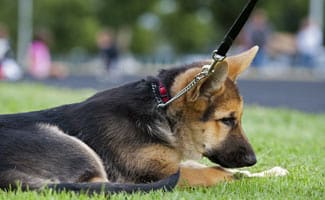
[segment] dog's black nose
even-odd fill
[[[244,157],[244,161],[246,166],[251,166],[256,164],[257,160],[255,155],[253,154],[249,155],[247,155]]]

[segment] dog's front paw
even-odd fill
[[[275,177],[284,176],[288,175],[289,171],[281,167],[277,166],[278,167],[274,167],[268,170],[257,173],[252,173],[248,171],[234,170],[228,170],[233,173],[233,177],[236,179],[238,179],[248,177]]]
[[[260,177],[272,177],[285,176],[289,174],[288,170],[281,167],[277,166],[263,172],[257,173],[263,175]]]

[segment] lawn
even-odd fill
[[[222,183],[214,187],[208,188],[184,189],[185,190],[176,189],[172,192],[166,193],[159,191],[146,194],[136,194],[130,195],[122,194],[112,195],[110,199],[139,199],[143,200],[160,199],[196,199],[200,200],[207,199],[325,199],[325,114],[308,114],[290,110],[280,109],[271,109],[259,107],[246,107],[243,119],[243,126],[257,154],[258,162],[254,167],[246,169],[255,172],[268,169],[276,166],[280,166],[289,170],[289,175],[285,177],[243,179],[228,183]],[[96,91],[88,90],[75,90],[61,89],[29,84],[14,84],[0,83],[0,114],[8,113],[28,111],[47,108],[53,106],[80,101],[94,93]],[[72,193],[54,193],[50,191],[38,192],[6,192],[0,190],[0,200],[19,199],[27,200],[32,199],[89,199],[88,195],[79,195]],[[92,199],[107,199],[102,195],[94,195]],[[201,162],[209,162],[205,160]]]

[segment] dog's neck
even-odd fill
[[[169,123],[170,129],[172,132],[172,134],[175,138],[175,146],[179,151],[183,160],[191,159],[192,160],[198,160],[202,158],[203,150],[199,147],[195,145],[196,143],[194,138],[192,137],[190,127],[184,129],[184,123],[178,119],[184,118],[184,114],[181,107],[172,103],[164,108],[163,109],[164,114]],[[178,76],[182,74],[188,70],[192,68],[196,68],[202,65],[202,63],[194,63],[191,65],[189,65],[178,68],[174,68],[169,70],[165,70],[161,71],[159,75],[158,74],[159,81],[163,83],[167,90],[169,94],[176,93],[171,91],[175,83],[175,81]],[[176,105],[177,109],[173,109]],[[185,81],[190,81],[189,79]]]

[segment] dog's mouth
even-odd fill
[[[247,154],[240,151],[238,152],[234,152],[227,154],[223,154],[217,151],[210,151],[207,153],[203,155],[208,158],[211,161],[223,167],[228,168],[236,168],[247,167],[255,165],[257,161],[254,153],[251,153]]]

